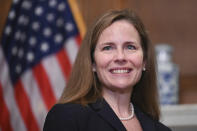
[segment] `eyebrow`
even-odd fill
[[[103,42],[105,43],[101,43],[101,45],[111,45],[115,43],[113,42]]]
[[[122,44],[137,44],[137,42],[135,41],[126,41]],[[115,43],[113,42],[103,42],[105,43],[101,43],[101,45],[113,45]]]
[[[137,42],[135,41],[128,41],[124,42],[124,44],[137,44]]]

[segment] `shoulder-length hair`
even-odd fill
[[[116,11],[110,11],[105,14],[97,20],[90,30],[86,34],[83,40],[74,64],[67,86],[64,90],[62,95],[58,103],[79,103],[83,105],[87,105],[89,103],[95,102],[97,99],[102,97],[100,83],[97,77],[96,73],[94,73],[92,69],[94,60],[94,51],[99,37],[103,30],[109,26],[116,21],[122,20],[126,20],[134,26],[138,32],[141,40],[141,45],[143,50],[144,60],[146,67],[146,71],[143,71],[141,78],[137,84],[132,88],[134,88],[132,93],[131,100],[134,104],[134,105],[138,106],[141,110],[149,115],[154,119],[158,120],[160,115],[158,104],[158,99],[156,83],[155,62],[155,58],[153,53],[153,49],[146,30],[142,22],[138,16],[132,11],[128,9]]]

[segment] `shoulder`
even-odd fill
[[[48,111],[47,118],[51,118],[52,116],[52,118],[61,119],[72,119],[76,117],[74,116],[78,117],[76,116],[80,114],[83,112],[83,113],[87,110],[86,107],[83,106],[79,104],[66,103],[68,104],[58,104],[54,105],[50,111],[49,112]]]
[[[158,131],[171,131],[171,129],[165,125],[158,121],[155,121],[155,126]]]
[[[59,114],[64,115],[62,114],[66,114],[70,115],[68,114],[72,115],[78,112],[84,111],[86,108],[86,107],[79,104],[67,103],[65,104],[57,104],[53,106],[51,110],[50,110],[48,114],[55,113],[55,114]]]
[[[61,130],[65,129],[74,130],[72,131],[77,130],[77,122],[79,118],[85,117],[85,116],[87,113],[87,107],[85,107],[79,104],[72,104],[68,103],[70,104],[58,104],[54,105],[50,111],[48,112],[44,125],[44,131]]]
[[[146,131],[150,130],[155,131],[153,130],[160,131],[171,131],[171,129],[160,122],[156,120],[152,119],[152,117],[151,117],[147,114],[143,112],[137,107],[135,105],[135,112],[137,117],[140,122],[141,126],[142,126],[143,130],[148,130]]]

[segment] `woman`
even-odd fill
[[[67,86],[64,91],[60,99],[59,103],[54,106],[48,114],[44,126],[44,130],[48,131],[57,130],[82,131],[132,131],[169,131],[170,129],[159,122],[159,111],[157,99],[157,93],[154,58],[152,48],[146,31],[141,21],[137,15],[130,10],[122,10],[120,11],[111,11],[102,16],[87,33],[80,48]]]

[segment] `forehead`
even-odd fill
[[[98,39],[97,43],[104,42],[102,41],[107,41],[122,40],[122,39],[127,40],[125,39],[134,41],[139,42],[140,42],[140,40],[138,32],[134,26],[133,25],[133,24],[126,20],[119,20],[117,21],[116,21],[109,26],[104,29],[101,33]]]

